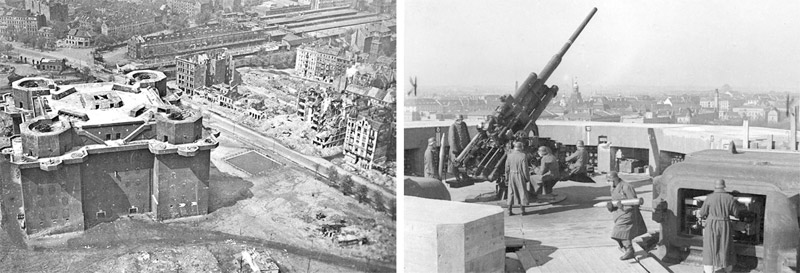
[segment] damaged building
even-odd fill
[[[388,111],[384,108],[373,108],[368,110],[362,111],[348,117],[344,145],[344,152],[345,162],[350,166],[363,169],[383,169],[388,161],[393,161],[395,152],[395,123],[390,116],[394,114],[394,111]]]
[[[315,145],[320,148],[330,148],[342,145],[344,141],[346,124],[346,108],[341,97],[341,93],[333,91],[329,88],[311,88],[302,92],[298,92],[297,107],[297,115],[304,121],[311,123],[311,129],[317,133],[312,140]]]
[[[202,87],[209,87],[216,84],[223,84],[231,86],[241,81],[239,78],[234,66],[233,56],[229,54],[225,48],[221,49],[211,50],[207,52],[176,57],[176,80],[179,89],[185,92],[192,92],[196,89]]]
[[[14,133],[0,150],[0,181],[2,185],[2,214],[5,219],[16,219],[3,229],[29,240],[49,235],[76,232],[128,215],[145,214],[158,220],[208,214],[210,151],[218,146],[215,133],[203,126],[203,118],[199,113],[170,105],[161,99],[167,95],[166,76],[159,71],[140,71],[128,73],[128,83],[90,83],[71,85],[57,85],[51,79],[36,77],[24,78],[13,82],[11,95],[4,97],[3,114],[10,117]]]
[[[308,79],[316,80],[324,82],[331,83],[347,69],[351,64],[351,58],[347,52],[342,48],[326,45],[321,45],[310,44],[301,46],[297,49],[295,65],[295,72],[297,76]]]

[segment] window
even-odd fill
[[[115,135],[115,139],[120,139],[121,137],[121,133],[116,133]]]
[[[166,136],[163,136],[163,142],[168,142],[168,136],[164,135]]]
[[[110,140],[111,138],[111,134],[106,134],[106,140]]]

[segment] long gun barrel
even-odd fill
[[[558,53],[554,55],[539,75],[532,73],[517,89],[513,97],[504,101],[495,115],[497,128],[491,133],[503,142],[507,142],[514,133],[522,132],[526,137],[532,130],[538,137],[538,132],[535,122],[558,91],[557,86],[548,87],[544,84],[560,63],[563,57],[598,10],[594,8],[562,47]],[[500,175],[498,171],[505,160],[505,154],[502,148],[496,146],[483,156],[476,170],[486,176],[493,176]],[[469,155],[475,152],[481,142],[485,142],[488,134],[477,134],[456,158],[456,162],[463,163]]]

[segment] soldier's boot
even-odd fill
[[[512,216],[515,214],[511,211],[513,210],[512,206],[509,206],[508,211],[508,216]]]
[[[625,252],[620,258],[620,260],[627,260],[635,257],[635,255],[633,247],[630,245],[626,246],[625,247]]]
[[[525,207],[521,205],[521,215],[523,215],[524,217],[525,213]]]

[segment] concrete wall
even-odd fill
[[[138,207],[138,213],[151,212],[150,201],[151,175],[154,157],[146,148],[137,150],[95,154],[90,154],[87,159],[82,165],[83,170],[82,174],[84,199],[82,207],[85,221],[85,226],[89,228],[102,222],[110,222],[122,216],[130,214],[130,207]],[[105,211],[105,217],[98,217],[97,212]]]
[[[124,138],[137,129],[140,125],[144,124],[144,120],[140,122],[136,122],[116,124],[111,125],[109,124],[104,124],[104,126],[85,126],[81,129],[103,140],[111,140],[122,139]],[[84,145],[97,144],[92,140],[88,139],[84,139],[80,145]],[[134,139],[149,139],[153,137],[149,137],[140,136]],[[152,132],[148,135],[151,136],[155,134]]]
[[[32,122],[26,122],[21,125],[21,137],[23,144],[23,153],[29,155],[36,157],[49,157],[62,155],[74,147],[75,131],[66,123],[62,123],[63,128],[53,128],[53,132],[40,132],[32,129],[37,123],[53,124],[54,122],[48,119],[39,119]]]
[[[40,232],[48,234],[61,233],[84,230],[84,224],[82,206],[81,166],[77,165],[66,165],[57,171],[51,172],[43,171],[37,168],[20,169],[24,200],[26,233],[30,235]]]
[[[405,262],[403,271],[408,272],[504,272],[505,264],[504,221],[502,208],[496,206],[482,205],[405,196]]]
[[[651,153],[649,157],[649,162],[655,162],[657,158],[661,162],[670,162],[670,157],[665,152],[671,155],[677,153],[686,154],[708,149],[724,149],[730,141],[734,141],[738,147],[742,148],[744,128],[735,126],[690,125],[668,124],[629,124],[602,122],[564,122],[543,120],[538,125],[542,137],[547,137],[565,144],[572,144],[579,140],[584,140],[587,145],[594,146],[598,144],[598,137],[605,136],[612,148],[633,148],[650,150],[651,146],[648,129],[652,128],[660,152],[657,156]],[[451,121],[440,122],[423,122],[426,126],[410,126],[404,129],[405,169],[407,175],[417,174],[422,175],[424,166],[424,151],[427,145],[427,138],[437,136],[437,128],[445,133]],[[760,128],[751,127],[750,142],[763,140],[774,134],[776,144],[786,140],[787,130]],[[477,122],[468,122],[471,137],[475,135]]]
[[[189,158],[174,154],[160,155],[156,156],[153,167],[154,193],[157,197],[157,216],[159,220],[206,214],[208,210],[208,198],[209,178],[210,150],[204,150]]]
[[[198,114],[183,120],[172,120],[162,117],[157,117],[157,126],[156,130],[157,134],[157,140],[164,141],[173,144],[180,144],[191,143],[202,137],[203,126],[202,125],[202,118]]]

